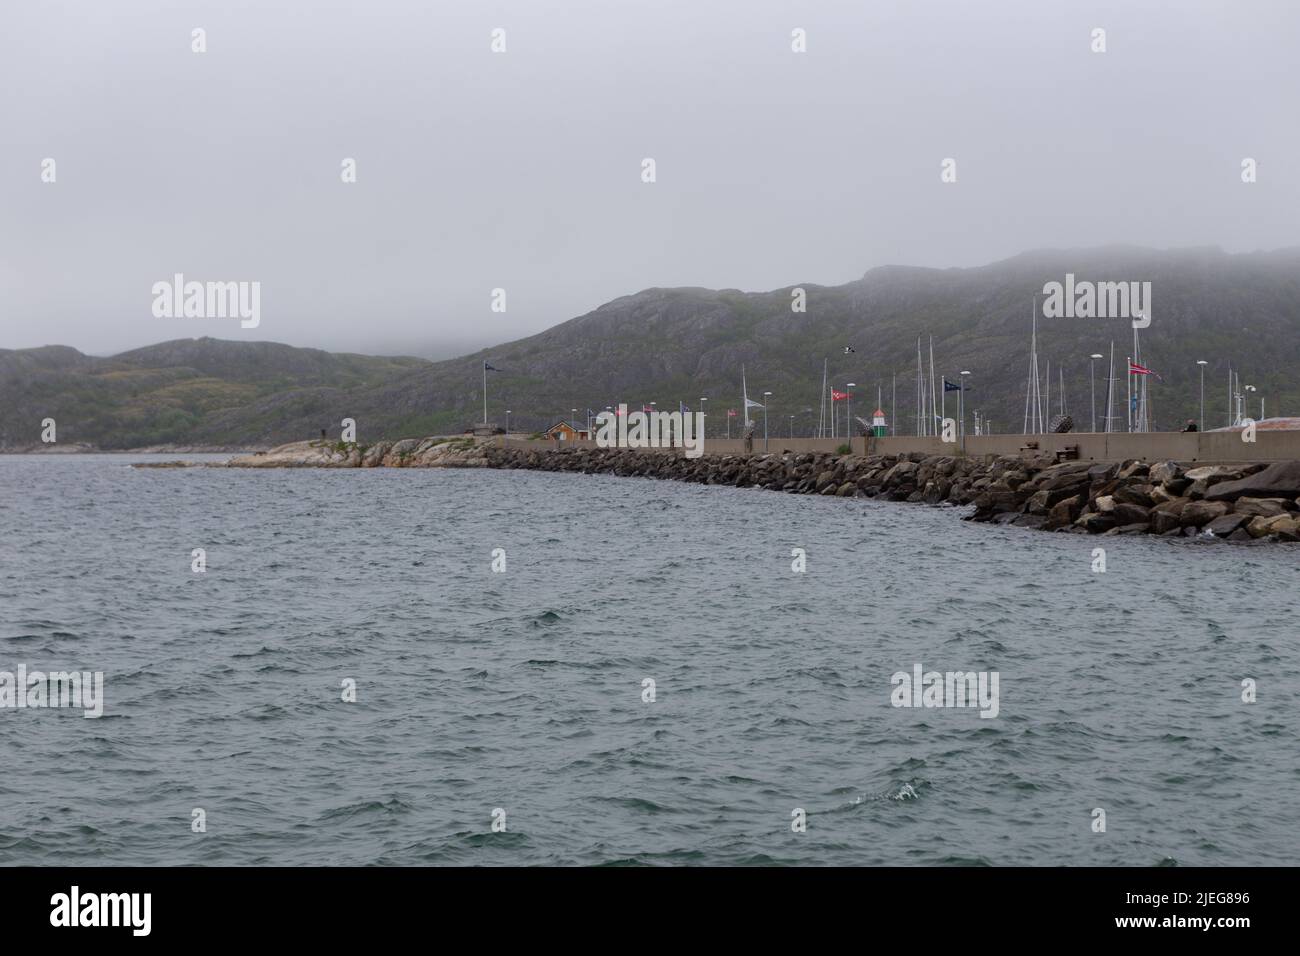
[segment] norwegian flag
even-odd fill
[[[832,389],[831,393],[833,401],[845,400],[850,397],[850,393],[842,392]]]
[[[652,406],[648,405],[643,405],[641,411],[644,413],[649,413],[654,410]]]
[[[736,409],[730,409],[730,407],[727,411],[727,417],[736,417],[738,413]]]
[[[1158,373],[1144,366],[1138,364],[1130,360],[1129,369],[1129,374],[1136,375],[1153,375],[1157,380],[1164,381]]]

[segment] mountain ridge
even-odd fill
[[[1300,358],[1300,247],[1237,254],[1206,246],[1167,251],[1117,243],[1088,249],[1036,249],[981,266],[944,268],[885,264],[841,285],[787,285],[760,292],[700,287],[652,287],[611,300],[538,333],[447,360],[337,353],[276,343],[181,337],[99,359],[62,345],[0,351],[0,448],[39,443],[41,419],[55,417],[61,439],[117,449],[170,443],[261,446],[337,431],[343,417],[355,418],[363,441],[464,430],[482,417],[481,361],[489,360],[489,418],[529,431],[621,401],[671,408],[709,397],[710,434],[722,431],[724,409],[738,408],[742,364],[752,397],[771,390],[769,428],[806,433],[816,425],[824,357],[834,384],[855,381],[864,404],[874,405],[877,382],[889,412],[892,373],[898,373],[898,433],[914,432],[916,339],[934,336],[937,376],[972,371],[967,409],[980,408],[1000,432],[1021,430],[1033,295],[1071,271],[1079,280],[1153,282],[1153,323],[1142,334],[1144,361],[1163,375],[1151,388],[1157,428],[1169,430],[1198,415],[1199,358],[1206,358],[1206,426],[1223,425],[1227,413],[1226,372],[1229,361],[1267,398],[1269,414],[1298,411],[1300,394],[1293,371]],[[1040,361],[1052,360],[1052,411],[1058,408],[1058,371],[1064,363],[1067,406],[1079,427],[1088,428],[1088,355],[1115,347],[1119,388],[1132,334],[1126,319],[1047,319],[1039,316]],[[807,312],[791,312],[792,289],[806,290]],[[1098,406],[1104,401],[1105,362],[1097,362]]]

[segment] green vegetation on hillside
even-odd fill
[[[168,443],[260,446],[339,433],[342,418],[355,418],[359,442],[461,432],[482,418],[481,363],[485,357],[501,370],[489,376],[489,418],[518,432],[537,432],[556,422],[625,402],[634,409],[653,401],[665,412],[708,396],[709,436],[723,434],[727,408],[739,409],[743,365],[752,399],[770,390],[769,426],[774,434],[806,433],[816,425],[824,359],[835,387],[857,382],[852,411],[865,417],[876,405],[876,387],[900,434],[915,430],[916,337],[922,336],[927,368],[932,334],[937,376],[971,371],[967,413],[979,410],[998,432],[1019,432],[1023,416],[1031,303],[1044,284],[1072,272],[1080,279],[1152,282],[1153,323],[1142,335],[1144,362],[1163,376],[1149,386],[1156,427],[1171,431],[1199,412],[1199,359],[1206,359],[1206,427],[1226,423],[1228,363],[1255,387],[1250,412],[1264,396],[1268,414],[1300,414],[1300,250],[1228,256],[1216,250],[1151,251],[1123,246],[1090,250],[1036,252],[976,269],[879,268],[841,287],[806,285],[807,311],[792,313],[790,287],[755,293],[701,289],[651,289],[619,299],[540,334],[444,362],[331,353],[276,344],[184,338],[100,360],[61,346],[0,352],[0,448],[38,444],[42,418],[56,418],[60,442],[88,442],[108,449]],[[1063,370],[1067,408],[1081,429],[1089,425],[1089,354],[1116,349],[1117,411],[1123,417],[1123,371],[1133,332],[1122,319],[1039,319],[1040,375],[1050,359],[1052,413],[1058,411]],[[1106,363],[1095,363],[1098,415],[1104,414]],[[897,374],[897,408],[891,402],[892,377]],[[956,415],[956,395],[948,396],[947,413]]]

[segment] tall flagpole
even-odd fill
[[[1133,411],[1132,388],[1132,359],[1130,355],[1128,361],[1126,378],[1127,388],[1127,412],[1128,430],[1131,434],[1133,430]]]
[[[1106,414],[1104,430],[1107,434],[1113,432],[1113,426],[1114,374],[1114,345],[1113,340],[1110,343],[1110,354],[1108,370],[1108,380]]]
[[[488,421],[487,414],[487,400],[486,377],[487,363],[485,358],[482,363],[483,391],[483,418],[482,420],[485,425]]]
[[[923,417],[924,413],[923,394],[923,377],[921,359],[921,353],[920,336],[917,338],[917,354],[916,407],[917,437],[923,436]]]
[[[1230,428],[1234,424],[1233,419],[1232,396],[1232,370],[1229,362],[1228,371],[1228,375],[1227,406],[1228,410],[1227,417],[1227,424]]]
[[[1048,429],[1047,423],[1050,419],[1051,415],[1050,407],[1051,403],[1050,398],[1051,381],[1050,372],[1050,358],[1046,360],[1045,376],[1046,380],[1046,413],[1043,417],[1043,430],[1044,434]]]
[[[936,385],[934,371],[933,340],[932,334],[929,341],[929,372],[931,396],[931,418],[934,419],[933,412],[935,404],[937,404],[935,392]],[[932,434],[938,434],[937,427],[938,423],[932,421]]]
[[[820,406],[818,432],[818,438],[825,438],[825,432],[827,373],[828,359],[824,358],[823,381],[823,385],[820,397]]]

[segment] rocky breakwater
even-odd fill
[[[1149,533],[1170,536],[1210,535],[1240,542],[1262,538],[1300,542],[1300,462],[1189,467],[1175,462],[1063,463],[1037,468],[1013,459],[1000,459],[990,467],[990,484],[972,500],[976,508],[971,520],[998,522],[1045,530],[1112,535]]]
[[[639,476],[839,497],[866,497],[941,505],[975,506],[969,520],[1072,533],[1113,535],[1146,533],[1176,536],[1207,534],[1236,541],[1262,539],[1300,542],[1300,462],[1187,467],[1171,461],[1102,463],[999,457],[987,460],[946,456],[840,456],[824,453],[686,458],[678,454],[612,449],[535,450],[489,447],[483,451],[488,467]]]

